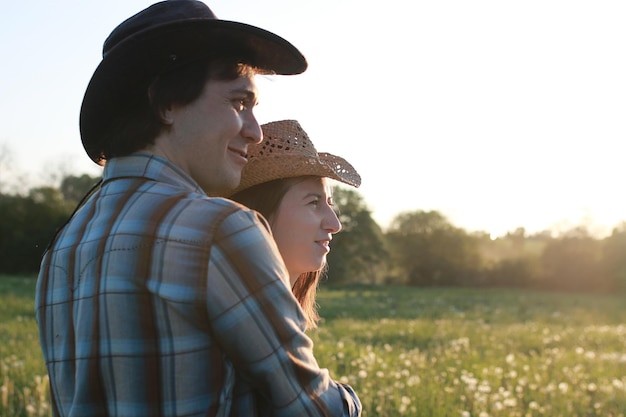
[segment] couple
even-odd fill
[[[342,227],[332,207],[328,177],[358,187],[361,178],[345,160],[328,154],[319,154],[297,122],[287,120],[260,126],[253,113],[258,97],[256,74],[299,74],[307,68],[306,60],[292,44],[272,33],[241,23],[219,20],[204,3],[193,0],[169,0],[157,3],[121,23],[104,43],[103,59],[93,75],[83,99],[80,118],[81,138],[87,154],[97,163],[105,165],[101,184],[53,238],[43,258],[37,286],[36,311],[44,357],[50,378],[53,416],[360,416],[362,404],[350,386],[336,382],[317,363],[306,329],[316,326],[315,292],[332,236]]]

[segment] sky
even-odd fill
[[[609,235],[613,227],[626,220],[626,197],[623,192],[626,125],[626,3],[622,0],[388,0],[381,2],[358,0],[206,0],[218,18],[243,22],[267,29],[289,40],[306,55],[310,67],[302,75],[259,78],[260,103],[255,112],[260,123],[286,119],[298,119],[320,152],[336,153],[351,162],[363,177],[359,193],[381,227],[386,228],[399,213],[420,210],[437,210],[456,226],[471,232],[484,231],[495,237],[523,226],[529,234],[547,230],[560,232],[582,225],[597,236]],[[97,175],[102,171],[83,153],[77,121],[84,91],[100,59],[103,41],[120,22],[153,2],[136,0],[33,0],[5,3],[0,19],[0,115],[0,181],[48,182],[61,172]]]

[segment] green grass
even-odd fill
[[[324,319],[317,330],[311,333],[320,365],[328,368],[335,379],[352,384],[364,404],[364,416],[390,416],[525,417],[546,416],[555,417],[624,416],[626,408],[626,296],[620,296],[543,293],[514,290],[426,289],[395,287],[331,287],[324,283],[319,294],[320,313]],[[40,415],[49,416],[47,382],[39,348],[33,309],[34,279],[0,276],[0,417]]]
[[[618,296],[599,296],[527,292],[511,290],[441,289],[410,289],[399,287],[355,287],[351,288],[325,288],[320,292],[319,301],[324,321],[314,335],[318,359],[322,365],[330,368],[335,378],[350,383],[360,395],[368,416],[552,416],[624,416],[626,403],[626,298]]]
[[[0,275],[0,416],[5,417],[30,416],[49,416],[48,382],[39,344],[34,308],[35,277],[12,277]]]

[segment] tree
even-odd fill
[[[0,273],[33,273],[38,270],[41,257],[50,239],[69,215],[70,208],[63,199],[59,190],[51,187],[41,187],[30,190],[28,196],[12,195],[0,195]]]
[[[405,274],[408,284],[416,286],[461,285],[472,285],[481,264],[476,241],[463,230],[452,226],[444,216],[436,211],[420,211],[402,213],[395,217],[386,235],[397,264]]]
[[[78,203],[91,187],[97,182],[97,178],[84,174],[80,176],[65,175],[62,179],[60,188],[49,186],[38,187],[30,189],[27,195],[15,194],[0,194],[0,273],[33,273],[38,270],[41,257],[48,243],[58,229],[64,223]]]
[[[512,231],[508,232],[503,236],[493,239],[489,236],[478,235],[477,240],[484,267],[482,285],[492,287],[503,287],[530,288],[536,286],[536,279],[539,274],[540,266],[540,255],[545,245],[543,241],[527,235],[524,227],[519,227]]]
[[[80,176],[68,175],[64,177],[61,182],[60,189],[64,199],[69,203],[73,205],[78,204],[89,190],[96,184],[99,179],[98,177],[93,177],[87,174],[84,174]]]
[[[607,291],[606,276],[603,272],[601,261],[601,246],[599,242],[588,235],[584,229],[577,228],[563,234],[560,238],[551,240],[546,246],[541,259],[543,271],[543,284],[547,289],[574,291]]]
[[[538,259],[527,256],[520,256],[518,257],[505,258],[492,265],[486,272],[485,285],[491,287],[520,288],[532,288],[535,284],[535,278],[537,274],[538,265]]]
[[[26,185],[28,182],[26,176],[25,176],[15,168],[13,160],[13,154],[10,148],[5,143],[0,146],[0,193],[7,194],[23,194],[23,190],[27,189]]]
[[[602,256],[604,269],[611,284],[610,287],[614,289],[626,290],[626,221],[614,228],[611,235],[604,240],[602,247]]]
[[[376,283],[381,281],[386,270],[386,264],[389,256],[385,243],[383,234],[377,223],[372,219],[370,210],[366,206],[362,198],[355,190],[338,187],[334,187],[333,198],[339,210],[339,218],[342,224],[342,231],[333,237],[332,249],[328,257],[329,268],[328,273],[329,279],[333,282],[359,282]]]
[[[10,169],[10,160],[11,158],[9,150],[6,144],[3,144],[0,148],[0,194],[7,187],[6,180],[7,173]]]

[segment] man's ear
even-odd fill
[[[174,122],[174,112],[173,107],[174,106],[170,105],[165,108],[163,108],[159,109],[158,113],[162,123],[166,125],[171,126]]]
[[[148,100],[152,108],[156,108],[156,111],[158,115],[161,122],[165,125],[171,126],[174,121],[173,107],[170,103],[167,107],[157,107],[154,102],[154,90],[156,81],[155,79],[148,88]]]

